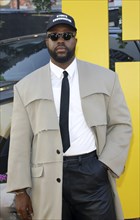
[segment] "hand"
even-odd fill
[[[25,190],[24,193],[23,193],[16,195],[15,201],[16,205],[17,215],[23,220],[32,220],[33,211],[30,197],[29,196],[26,192]]]

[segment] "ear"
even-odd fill
[[[77,41],[78,41],[76,37],[75,40],[75,41],[77,45]]]

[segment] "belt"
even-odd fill
[[[63,161],[73,160],[77,160],[80,161],[82,159],[91,157],[95,157],[96,156],[97,158],[96,150],[93,151],[89,153],[79,155],[69,156],[63,156]]]

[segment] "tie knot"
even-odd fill
[[[67,77],[68,76],[68,72],[67,71],[63,71],[64,77]]]

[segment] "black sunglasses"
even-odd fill
[[[74,38],[75,34],[70,32],[65,32],[63,33],[51,33],[47,35],[47,38],[49,38],[53,41],[57,41],[58,39],[62,37],[63,39],[67,41],[68,40],[70,40],[73,36]]]

